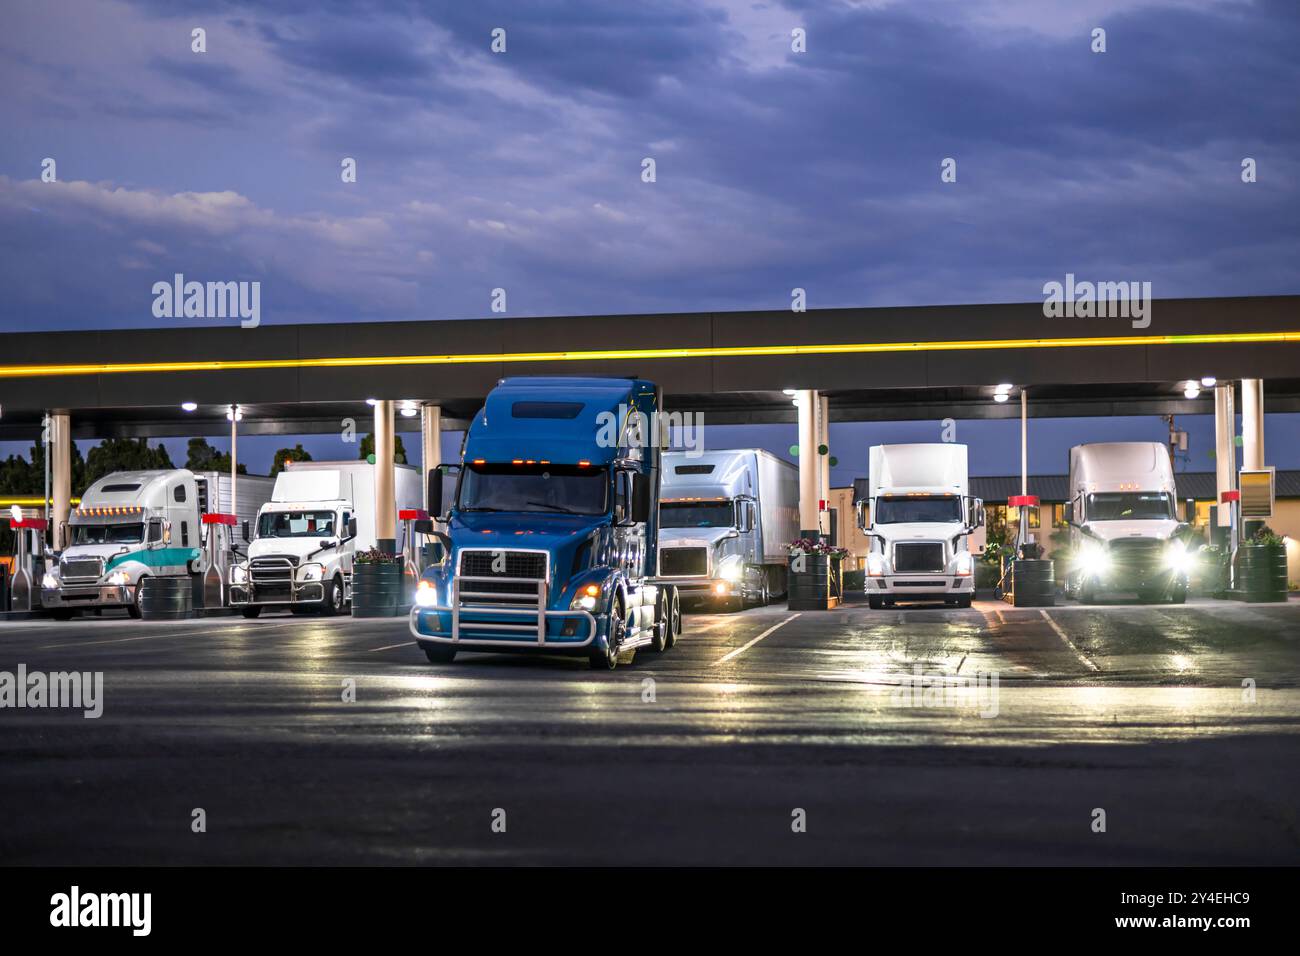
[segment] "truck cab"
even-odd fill
[[[43,576],[41,602],[57,618],[64,619],[85,608],[125,608],[132,617],[140,617],[139,601],[142,582],[151,575],[180,576],[199,569],[194,565],[200,555],[201,540],[199,479],[187,469],[116,472],[94,482],[85,492],[79,506],[71,512],[67,529],[67,545]]]
[[[1178,520],[1175,477],[1167,449],[1159,442],[1115,442],[1078,445],[1070,450],[1069,496],[1065,515],[1070,528],[1072,563],[1066,579],[1066,593],[1087,604],[1103,593],[1136,593],[1140,600],[1185,603],[1192,557],[1184,536],[1187,526]]]
[[[864,583],[870,607],[878,609],[900,601],[940,601],[961,607],[970,607],[974,594],[974,557],[969,549],[969,535],[984,523],[983,502],[969,495],[967,446],[950,443],[921,443],[873,446],[870,450],[869,499],[859,503],[858,524],[871,541]]]
[[[593,667],[613,669],[621,654],[642,647],[665,651],[680,633],[680,608],[675,588],[655,581],[661,450],[650,434],[659,403],[656,387],[648,381],[616,378],[522,377],[501,380],[466,430],[462,464],[448,513],[438,518],[447,530],[435,532],[444,545],[442,561],[424,570],[408,626],[431,663],[451,663],[459,650],[549,653],[587,656]],[[428,501],[442,502],[444,471],[430,471]]]

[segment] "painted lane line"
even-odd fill
[[[403,647],[416,646],[417,642],[413,641],[406,642],[367,649],[370,653]]]
[[[44,645],[37,648],[41,650],[71,647],[83,647],[158,639],[177,638],[228,633],[243,633],[279,629],[286,627],[301,626],[296,622],[285,622],[278,624],[263,624],[241,631],[231,627],[211,628],[186,628],[181,630],[126,638],[119,638],[94,641],[75,641],[58,644]]]
[[[715,662],[715,667],[739,655],[794,619],[800,616],[802,612],[798,612],[776,624],[738,648],[731,651]]]
[[[1095,673],[1100,671],[1100,667],[1080,651],[1063,630],[1045,611],[1040,609],[1039,613],[1048,623],[1057,635],[1074,654],[1079,661]]]

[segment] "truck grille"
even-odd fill
[[[99,558],[90,558],[88,559],[74,559],[61,562],[61,578],[65,580],[77,580],[77,579],[98,581],[102,574],[103,561]]]
[[[944,560],[944,550],[942,542],[902,542],[894,545],[894,571],[898,573],[941,572],[945,571]]]
[[[707,549],[702,547],[685,547],[681,548],[666,548],[659,551],[660,574],[666,576],[705,576],[708,572],[708,556]]]
[[[1111,558],[1115,565],[1122,568],[1141,569],[1160,565],[1167,543],[1153,538],[1121,538],[1110,541],[1109,550]]]
[[[296,566],[296,559],[291,556],[268,556],[255,559],[250,563],[250,578],[252,583],[260,587],[264,587],[280,585],[286,588],[292,582]]]
[[[483,550],[462,550],[460,560],[460,575],[470,577],[522,578],[540,580],[547,577],[547,554],[538,552]],[[500,555],[504,555],[503,567],[497,562]],[[485,590],[476,586],[475,590]]]

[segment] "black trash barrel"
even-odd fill
[[[1055,605],[1055,578],[1054,563],[1048,559],[1024,559],[1015,561],[1012,571],[1013,577],[1013,602],[1015,607],[1050,607]]]
[[[191,617],[193,586],[189,576],[177,577],[150,576],[144,579],[139,601],[142,618],[148,620],[164,620],[185,619]]]
[[[352,616],[357,617],[391,617],[399,615],[409,602],[404,602],[405,578],[402,565],[394,562],[354,563],[352,583]]]
[[[1247,545],[1239,548],[1237,569],[1238,575],[1237,587],[1246,601],[1252,603],[1285,602],[1288,598],[1287,563],[1285,547],[1280,545]]]

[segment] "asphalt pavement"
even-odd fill
[[[88,720],[79,709],[0,708],[0,862],[8,864],[760,864],[1295,864],[1300,858],[1300,600],[1277,606],[1192,599],[1186,606],[1067,606],[1039,611],[983,602],[970,609],[852,607],[796,614],[781,605],[730,614],[689,615],[681,642],[662,655],[643,650],[612,672],[592,671],[583,659],[462,654],[451,666],[428,665],[403,620],[280,616],[146,623],[120,618],[0,623],[0,672],[103,672],[102,716]]]

